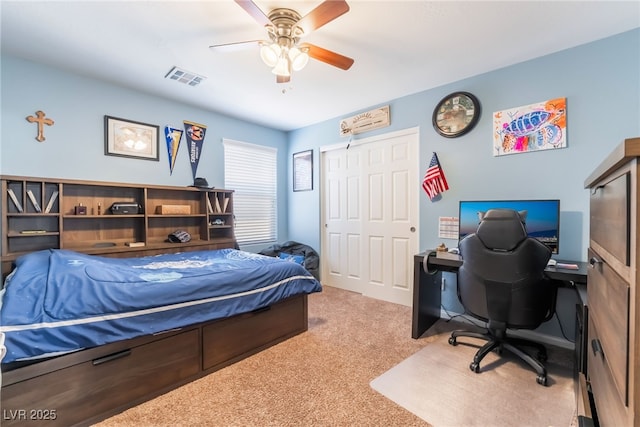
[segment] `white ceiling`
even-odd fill
[[[1,0],[1,52],[68,70],[80,74],[283,130],[289,130],[367,109],[397,98],[640,27],[640,1],[377,1],[347,0],[351,11],[307,35],[302,40],[356,59],[350,70],[344,71],[314,60],[305,69],[294,73],[290,83],[282,85],[261,61],[257,47],[229,52],[212,51],[210,45],[268,38],[265,30],[232,0],[168,1],[11,1]],[[304,16],[322,1],[254,0],[265,13],[277,7],[292,8]],[[192,87],[164,78],[174,65],[207,77],[201,85]]]

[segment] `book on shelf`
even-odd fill
[[[58,196],[59,192],[58,190],[55,190],[52,194],[49,200],[44,212],[48,214],[51,210],[54,204],[54,203]]]
[[[221,208],[220,203],[218,197],[215,197],[215,205],[216,209],[215,211],[216,213],[220,213],[221,212]]]
[[[27,190],[27,194],[36,212],[40,212],[42,211],[40,206],[36,199],[36,198],[32,190]]]
[[[14,193],[13,189],[9,188],[7,191],[16,208],[18,211],[19,212],[23,212],[23,208],[21,204],[17,198],[16,194]]]
[[[224,213],[226,213],[229,201],[229,197],[224,197],[222,211]]]
[[[208,212],[209,214],[213,214],[214,213],[213,208],[209,197],[207,194],[206,199]]]

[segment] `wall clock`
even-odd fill
[[[454,138],[462,135],[468,132],[475,126],[479,119],[480,115],[480,104],[477,98],[469,92],[454,92],[443,98],[438,104],[434,110],[432,118],[433,125],[436,131],[441,135],[448,138]]]

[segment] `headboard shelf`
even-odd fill
[[[116,257],[133,257],[172,252],[228,248],[236,246],[233,219],[233,190],[217,189],[203,190],[192,187],[182,187],[16,176],[0,176],[2,205],[0,214],[2,277],[7,275],[14,261],[20,256],[30,252],[46,249],[67,249],[89,254]],[[192,237],[191,242],[178,244],[166,242],[168,234],[176,230],[186,230]],[[161,214],[160,206],[180,207],[182,213]],[[124,210],[110,210],[114,203],[125,204]],[[138,245],[127,246],[135,241]]]

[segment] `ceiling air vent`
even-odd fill
[[[206,77],[198,75],[198,74],[178,68],[179,67],[173,67],[164,77],[186,84],[190,86],[196,86],[206,79]]]

